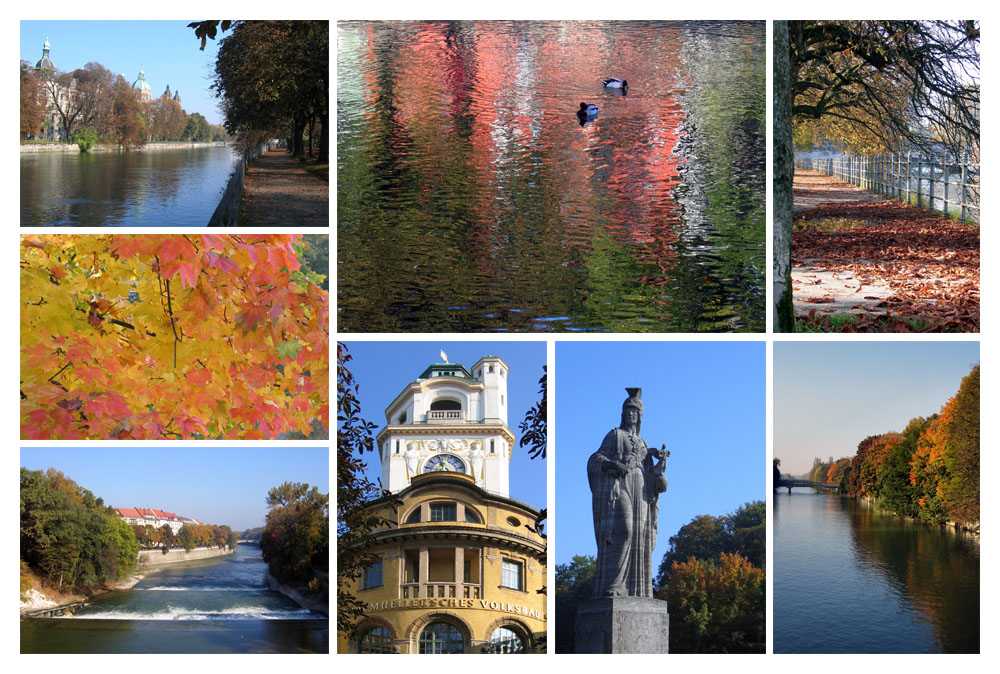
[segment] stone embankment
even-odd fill
[[[228,142],[152,142],[138,148],[134,148],[127,151],[146,151],[211,147],[222,147],[228,145]],[[20,148],[20,153],[80,153],[79,147],[74,143],[45,144],[39,143],[21,143]],[[123,151],[121,147],[117,145],[98,144],[91,148],[90,152],[114,152]]]
[[[290,586],[283,584],[271,575],[270,571],[266,571],[266,584],[272,590],[280,593],[297,603],[300,607],[329,616],[329,602],[320,599]]]
[[[234,554],[235,549],[221,549],[213,547],[211,548],[196,548],[189,551],[182,548],[174,548],[168,551],[160,549],[148,550],[139,550],[139,568],[145,568],[152,566],[183,562]]]

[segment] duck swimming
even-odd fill
[[[618,89],[622,89],[624,93],[628,88],[628,84],[627,80],[620,79],[616,78],[606,78],[602,80],[602,81],[605,88]]]
[[[577,111],[577,115],[581,117],[588,117],[596,115],[598,112],[598,106],[594,104],[588,104],[581,101],[579,110]]]

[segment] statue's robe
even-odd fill
[[[608,433],[599,449],[588,461],[588,475],[592,496],[594,523],[598,552],[593,594],[594,598],[620,596],[653,597],[651,557],[656,542],[658,503],[659,494],[667,489],[665,479],[656,473],[646,443],[638,436],[617,428]],[[604,467],[611,460],[627,466],[627,473],[621,477]]]

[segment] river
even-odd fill
[[[134,226],[206,226],[219,203],[237,156],[229,146],[208,146],[119,152],[69,153],[56,152],[22,153],[20,161],[20,209],[22,226]]]
[[[951,530],[904,520],[847,497],[814,493],[810,490],[794,489],[790,496],[783,488],[774,498],[774,653],[979,653],[979,578],[980,566],[978,537]]]
[[[764,22],[559,22],[339,22],[338,27],[338,324],[342,331],[607,331],[616,332],[763,331],[765,326],[765,189],[766,51]],[[629,80],[628,93],[602,87],[604,76]],[[576,113],[582,101],[599,106],[596,115],[580,119]]]
[[[21,653],[329,653],[328,617],[302,608],[282,595],[268,589],[264,583],[265,566],[259,546],[239,545],[233,555],[166,566],[153,570],[131,590],[111,593],[95,599],[73,617],[21,620]]]

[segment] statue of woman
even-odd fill
[[[607,434],[599,450],[590,457],[587,468],[592,497],[595,533],[598,551],[593,598],[625,596],[652,597],[652,578],[651,557],[656,541],[659,494],[667,490],[667,480],[663,475],[668,454],[664,447],[659,450],[649,448],[639,435],[643,408],[640,388],[628,388],[629,397],[623,404],[621,425]]]

